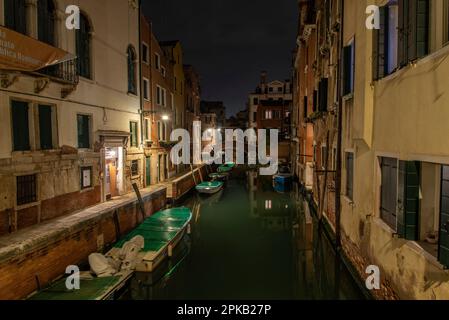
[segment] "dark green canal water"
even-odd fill
[[[174,258],[168,260],[152,274],[136,274],[124,295],[124,299],[143,300],[156,299],[359,299],[363,297],[357,285],[348,272],[335,256],[330,243],[315,221],[307,226],[301,199],[295,190],[285,194],[278,193],[273,190],[271,177],[258,177],[254,171],[234,172],[223,191],[210,197],[203,197],[193,193],[181,204],[192,208],[193,214],[191,234],[185,237],[175,252]]]

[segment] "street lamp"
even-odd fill
[[[168,121],[169,120],[169,116],[167,115],[163,115],[162,118],[163,121]]]

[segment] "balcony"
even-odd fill
[[[69,60],[56,65],[50,66],[37,71],[31,73],[41,76],[48,77],[52,81],[64,84],[73,85],[77,85],[79,81],[79,77],[77,73],[77,59],[72,59],[74,60]]]

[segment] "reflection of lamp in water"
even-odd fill
[[[266,200],[265,203],[265,209],[268,210],[272,209],[272,201],[270,200]]]

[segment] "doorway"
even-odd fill
[[[105,148],[105,192],[106,200],[110,200],[114,197],[120,196],[122,190],[123,182],[123,147],[113,147],[111,148]]]

